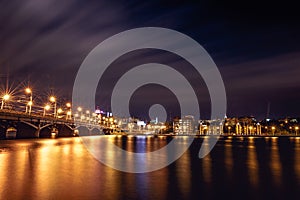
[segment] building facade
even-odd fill
[[[193,116],[189,115],[179,119],[180,118],[174,119],[173,124],[173,130],[174,134],[179,135],[194,135],[196,134],[195,127],[195,121]]]

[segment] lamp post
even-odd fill
[[[81,107],[77,107],[77,111],[79,112],[79,115],[81,115],[82,109]]]
[[[59,116],[59,114],[60,114],[64,111],[60,108],[58,108],[57,111],[56,118],[60,117]]]
[[[82,121],[82,107],[78,106],[80,107],[77,107],[77,110],[79,114],[80,121]]]
[[[71,115],[72,115],[71,111],[67,111],[66,120],[70,119],[71,120],[72,119]]]
[[[102,118],[102,124],[105,125],[105,119],[106,119],[104,115]]]
[[[5,94],[2,98],[1,109],[3,109],[4,105],[4,103],[10,99],[10,95],[9,94]]]
[[[51,103],[54,103],[54,117],[56,117],[56,98],[54,96],[50,96],[50,98],[49,99]]]
[[[25,90],[26,94],[30,94],[30,98],[29,101],[26,106],[26,112],[27,114],[27,110],[30,116],[31,113],[33,101],[32,96],[32,90],[30,88],[26,88]],[[28,109],[29,106],[29,111]]]
[[[74,121],[76,121],[76,118],[80,118],[80,115],[77,113],[75,113],[74,116]]]
[[[275,134],[275,128],[276,130],[275,126],[273,126],[271,127],[273,135],[274,137]]]
[[[28,114],[30,115],[31,114],[31,110],[33,103],[34,102],[30,101],[27,103],[27,106],[29,106],[29,109]]]
[[[67,102],[69,103],[66,103],[66,106],[68,109],[66,117],[67,121],[70,117],[70,121],[72,118],[72,114],[71,107],[71,103]]]
[[[43,115],[44,117],[46,115],[46,111],[50,110],[50,105],[46,104],[48,105],[45,105]]]
[[[299,128],[297,125],[295,128],[295,131],[296,137],[299,129]]]
[[[87,118],[88,123],[90,126],[90,111],[88,110],[86,110]]]
[[[252,135],[252,133],[253,127],[251,125],[249,128],[250,135]]]
[[[84,119],[85,121],[85,117],[83,113],[80,117],[80,118],[81,123]]]
[[[92,120],[95,125],[97,122],[97,114],[96,113],[92,113]]]

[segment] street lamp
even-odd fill
[[[28,95],[29,94],[33,92],[32,91],[30,88],[26,88],[25,91]]]
[[[64,111],[60,108],[57,109],[57,113],[56,117],[59,117],[57,116],[63,112]]]
[[[51,103],[54,103],[54,117],[56,117],[56,98],[54,96],[50,96],[50,98],[49,99]]]
[[[29,101],[27,104],[26,109],[28,105],[29,107],[29,112],[28,110],[29,116],[31,114],[31,110],[33,103],[33,101]]]
[[[67,102],[69,103],[66,103],[66,105],[69,110],[67,112],[66,118],[67,120],[69,116],[71,120],[72,118],[71,113],[72,115],[71,107],[71,103]]]
[[[33,102],[32,95],[32,90],[30,88],[26,88],[25,90],[26,94],[30,94],[30,98],[29,101],[26,106],[26,112],[27,114],[27,110],[30,115],[31,113],[32,106]],[[28,111],[28,107],[29,105],[29,109]]]
[[[271,127],[273,135],[274,137],[275,134],[275,128],[276,130],[275,126],[273,126]]]
[[[87,118],[88,123],[90,124],[90,111],[88,110],[86,110]]]
[[[68,118],[72,119],[71,114],[73,113],[71,111],[67,111],[67,115],[66,118],[68,121]]]
[[[298,125],[297,127],[296,125],[295,130],[297,136],[297,133],[299,129]]]
[[[45,116],[46,112],[46,111],[50,110],[50,105],[47,104],[44,108],[44,111],[43,116]]]
[[[97,114],[96,113],[92,113],[92,120],[95,125],[97,121]]]
[[[253,127],[251,126],[249,127],[250,135],[252,135],[252,133]]]
[[[10,95],[9,94],[5,94],[2,98],[1,108],[2,110],[5,102],[6,100],[7,102],[10,98]]]

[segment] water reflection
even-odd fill
[[[225,158],[224,163],[225,161],[224,165],[225,163],[226,172],[228,176],[228,177],[232,177],[233,171],[233,164],[234,164],[232,153],[232,137],[228,137],[225,141],[225,150],[224,154]]]
[[[117,171],[106,166],[94,159],[82,143],[81,138],[71,138],[32,140],[0,141],[0,199],[116,199],[183,199],[228,198],[243,197],[243,199],[265,199],[286,198],[299,195],[300,179],[300,138],[282,138],[272,137],[268,138],[256,137],[226,137],[220,139],[211,153],[202,159],[198,159],[198,153],[204,138],[196,138],[188,151],[183,154],[177,161],[162,169],[149,173],[136,174]],[[100,149],[109,157],[113,159],[117,156],[106,144],[100,142],[102,138],[109,140],[123,149],[133,152],[149,152],[160,148],[167,144],[172,138],[164,136],[160,137],[145,136],[141,137],[105,136],[94,136],[89,139],[91,144]],[[138,161],[140,165],[151,162],[151,156]],[[188,142],[186,137],[182,137],[178,141],[183,144]],[[124,165],[132,165],[132,160],[128,157]],[[208,148],[208,144],[204,144],[203,148]]]
[[[298,182],[300,182],[300,153],[296,153],[293,155],[295,155],[294,159],[295,161],[294,168]],[[300,152],[300,137],[297,137],[293,138],[294,145],[295,151]]]
[[[203,165],[203,169],[202,167],[204,181],[207,183],[211,183],[212,181],[212,165],[211,154],[209,154],[202,159]],[[209,146],[209,145],[204,143],[202,144],[203,148],[207,148],[208,150]]]
[[[254,142],[255,138],[251,137],[249,137],[248,144],[248,158],[247,163],[248,167],[249,179],[251,186],[257,188],[259,185],[259,177],[258,166],[258,162],[256,152],[256,147]]]
[[[176,164],[176,176],[178,180],[178,189],[179,189],[183,199],[188,199],[189,192],[191,187],[191,166],[190,153],[188,150],[178,161]]]
[[[270,151],[271,149],[270,156],[271,159],[270,164],[270,169],[272,173],[273,176],[272,176],[274,180],[273,181],[274,184],[278,187],[279,187],[281,183],[282,173],[281,175],[282,169],[280,159],[278,144],[278,138],[276,137],[272,137],[271,140],[271,144]]]

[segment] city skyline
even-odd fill
[[[154,0],[150,1],[128,0],[28,0],[24,1],[0,0],[0,199],[147,199],[151,200],[170,199],[297,199],[300,195],[300,43],[299,8],[298,3],[290,0],[280,2],[254,0],[250,1],[184,0]]]

